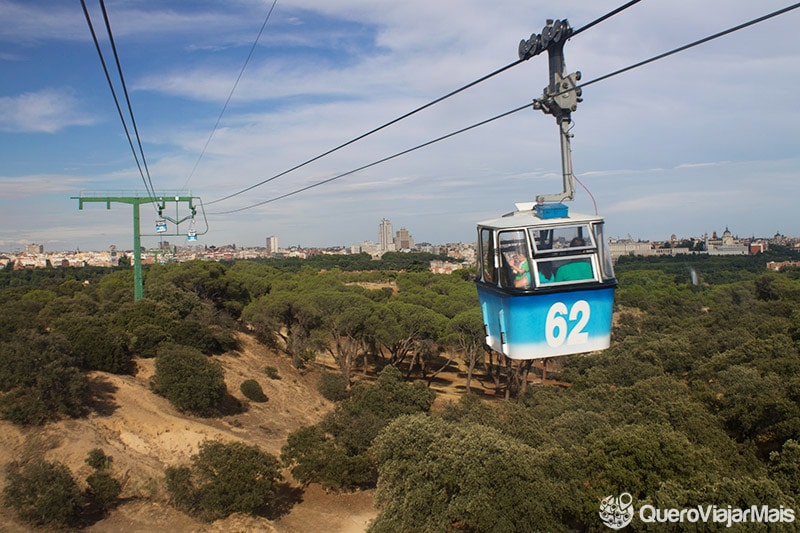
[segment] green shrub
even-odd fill
[[[165,479],[167,492],[170,494],[172,504],[178,509],[188,513],[192,513],[196,511],[198,507],[198,494],[196,489],[192,483],[192,472],[190,468],[186,466],[170,466],[165,471]]]
[[[223,369],[219,363],[193,348],[174,344],[165,344],[159,348],[155,364],[155,373],[151,382],[152,391],[165,397],[178,409],[191,412],[200,416],[213,416],[218,414],[222,403],[227,394]]]
[[[33,301],[23,301],[13,300],[0,305],[0,341],[8,340],[14,337],[17,332],[24,329],[36,328],[39,322],[38,317],[43,305],[41,303]]]
[[[111,467],[112,457],[105,454],[103,450],[99,448],[93,448],[88,454],[85,460],[86,464],[97,470],[107,469]]]
[[[168,334],[160,325],[147,324],[143,324],[135,327],[132,331],[132,348],[134,353],[140,357],[145,358],[151,358],[156,356],[158,347],[170,338]]]
[[[341,401],[346,399],[350,396],[347,389],[348,385],[347,380],[343,374],[339,373],[332,373],[326,372],[321,375],[317,388],[320,393],[327,399],[333,401]]]
[[[267,366],[266,368],[265,366],[265,373],[270,379],[277,380],[281,378],[278,374],[278,369],[275,367],[271,366]]]
[[[305,426],[299,428],[288,436],[287,443],[281,448],[281,459],[284,465],[290,468],[293,477],[302,483],[318,482],[326,489],[338,490],[348,487],[369,486],[375,483],[376,473],[367,455],[348,456],[343,446],[339,446],[318,426]]]
[[[54,324],[54,329],[64,335],[70,343],[73,352],[80,362],[81,369],[90,370],[97,370],[119,374],[130,373],[132,369],[131,356],[127,349],[127,339],[122,335],[112,330],[108,321],[98,317],[72,313],[59,318]]]
[[[69,345],[64,338],[56,334],[42,334],[31,331],[20,331],[10,342],[0,343],[0,393],[0,416],[19,425],[39,424],[65,416],[79,416],[83,413],[85,404],[89,396],[87,379],[73,363],[74,359],[69,354]]]
[[[115,504],[122,490],[119,481],[112,477],[110,470],[112,461],[112,457],[105,454],[103,450],[99,448],[94,448],[88,454],[85,460],[87,464],[96,470],[86,478],[87,485],[86,496],[90,503],[100,512],[105,513]]]
[[[387,366],[381,372],[377,381],[373,384],[359,382],[352,388],[350,397],[344,397],[332,412],[326,414],[321,422],[315,426],[300,428],[288,436],[287,443],[281,450],[281,458],[290,469],[294,477],[302,482],[320,482],[324,487],[336,489],[373,486],[377,480],[377,473],[371,462],[369,449],[374,439],[391,420],[403,414],[428,413],[432,405],[435,394],[421,381],[410,384],[404,381],[400,372],[394,366]],[[340,399],[345,393],[343,376],[335,374],[324,374],[320,382],[320,392],[330,399]]]
[[[13,464],[9,467],[7,474],[7,484],[3,491],[3,497],[5,505],[12,508],[23,521],[40,526],[45,525],[63,528],[76,525],[81,515],[84,499],[68,468],[61,463],[38,460],[24,466]]]
[[[191,466],[169,467],[166,472],[166,485],[175,505],[195,516],[208,521],[216,520],[237,512],[260,515],[266,515],[272,510],[278,482],[283,478],[279,472],[279,463],[276,458],[255,446],[237,442],[227,444],[217,441],[205,441],[200,446],[198,454],[193,456]]]
[[[268,399],[259,383],[253,379],[249,379],[242,382],[240,386],[240,390],[244,396],[253,401],[258,402],[264,402]]]
[[[121,486],[118,480],[115,479],[107,469],[97,470],[86,478],[88,486],[87,491],[87,495],[91,502],[99,509],[104,512],[108,511],[116,502],[121,492]]]
[[[209,355],[222,352],[223,350],[220,342],[216,339],[212,330],[208,325],[192,319],[184,319],[173,322],[170,327],[169,332],[170,337],[177,343],[195,348],[205,354]]]
[[[429,412],[436,394],[421,380],[410,383],[405,382],[399,370],[390,365],[384,368],[380,373],[377,380],[374,384],[359,382],[352,388],[352,399],[342,405],[351,416],[370,412],[388,422],[390,420],[404,414],[413,414],[423,412]]]

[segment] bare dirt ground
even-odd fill
[[[92,387],[99,397],[94,412],[87,419],[65,420],[42,427],[23,430],[7,422],[0,421],[0,489],[5,485],[5,466],[12,461],[40,455],[66,464],[80,484],[93,470],[84,462],[90,449],[100,448],[113,458],[113,473],[123,484],[122,501],[109,516],[84,529],[91,532],[196,532],[260,531],[286,533],[322,531],[348,533],[363,532],[376,513],[372,504],[372,491],[349,494],[327,494],[318,486],[312,485],[302,490],[285,471],[287,480],[284,493],[291,495],[294,502],[288,513],[276,520],[237,515],[210,524],[197,521],[169,506],[163,483],[163,471],[168,466],[188,462],[203,440],[242,441],[253,444],[278,457],[288,434],[299,427],[316,423],[334,406],[319,394],[316,387],[319,371],[312,369],[303,373],[292,367],[288,360],[270,351],[250,337],[243,334],[241,350],[217,357],[224,367],[228,393],[248,406],[245,412],[225,417],[206,419],[187,416],[174,409],[167,400],[152,393],[147,384],[154,371],[154,359],[137,360],[138,371],[135,376],[122,376],[96,372],[90,375]],[[269,400],[263,403],[248,402],[238,389],[244,379],[257,379]],[[0,532],[31,532],[31,527],[18,521],[10,510],[0,506]],[[279,379],[270,379],[264,371],[267,366],[277,367]]]

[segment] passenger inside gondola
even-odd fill
[[[510,263],[515,276],[514,285],[517,288],[529,288],[532,284],[529,261],[523,254],[517,253],[512,256]]]
[[[559,282],[574,281],[589,280],[594,278],[591,263],[589,259],[573,259],[559,266],[556,272],[554,281]]]
[[[571,260],[559,266],[556,272],[555,278],[555,282],[574,281],[593,279],[594,277],[590,260],[587,258],[580,258]],[[570,247],[574,248],[586,246],[585,240],[579,237],[575,237],[570,243]]]
[[[555,281],[555,268],[551,263],[547,262],[539,262],[538,267],[538,276],[539,284],[544,284],[551,283]]]

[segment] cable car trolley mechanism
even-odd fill
[[[573,200],[575,178],[572,171],[569,132],[572,112],[576,110],[581,91],[576,82],[580,79],[580,73],[566,74],[562,47],[573,32],[568,21],[549,21],[541,33],[519,43],[519,59],[528,59],[546,50],[549,56],[550,80],[541,100],[535,100],[533,108],[555,116],[560,132],[563,189],[561,193],[536,196],[536,202],[516,203],[516,211],[496,219],[478,223],[479,262],[476,283],[482,310],[487,344],[494,350],[512,359],[536,359],[601,350],[609,347],[614,291],[617,284],[603,231],[604,220],[598,216],[571,213],[563,202]]]

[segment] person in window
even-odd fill
[[[539,284],[544,284],[551,283],[555,281],[554,271],[553,267],[552,262],[548,261],[549,262],[538,262],[538,274]]]
[[[572,260],[560,266],[556,273],[555,282],[573,281],[588,280],[595,278],[590,261],[587,257],[586,259],[578,259]],[[585,246],[585,240],[579,237],[575,237],[570,243],[570,247],[581,247]]]
[[[520,253],[512,253],[509,259],[509,264],[514,274],[514,286],[517,288],[529,288],[532,283],[529,263],[526,257]]]

